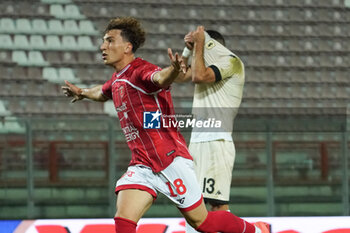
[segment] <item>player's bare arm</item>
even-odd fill
[[[182,59],[181,67],[182,71],[175,80],[174,82],[178,83],[182,83],[187,82],[192,80],[192,76],[191,69],[189,65],[190,56],[191,56],[193,49],[193,44],[192,31],[191,31],[185,35],[184,40],[186,46],[183,52],[181,57]]]
[[[187,57],[183,57],[182,55],[182,59],[181,68],[182,72],[179,73],[179,74],[174,81],[176,83],[182,83],[187,82],[192,80],[191,68],[188,66],[188,62],[189,58]]]
[[[66,86],[62,86],[63,93],[68,97],[72,97],[74,98],[70,101],[73,103],[77,101],[81,100],[85,98],[90,99],[96,101],[103,102],[108,100],[108,98],[102,94],[102,85],[100,85],[90,88],[80,88],[71,83],[67,81],[65,81]]]
[[[171,85],[174,81],[179,75],[182,72],[181,67],[182,60],[178,53],[175,53],[175,55],[173,55],[172,51],[169,47],[168,50],[168,54],[171,62],[171,66],[168,67],[163,69],[162,71],[158,72],[154,75],[153,82],[158,86],[162,88],[166,88]]]
[[[192,82],[197,83],[211,83],[215,82],[215,74],[213,70],[212,69],[205,66],[204,57],[204,48],[205,40],[204,27],[202,26],[198,26],[196,31],[194,31],[192,35],[193,39],[194,47],[192,62]]]

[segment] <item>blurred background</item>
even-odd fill
[[[77,85],[87,87],[103,83],[111,77],[113,70],[103,65],[99,49],[105,27],[110,18],[121,16],[133,16],[140,19],[147,32],[146,44],[135,54],[162,67],[168,66],[167,47],[181,52],[184,46],[183,38],[186,33],[200,25],[217,30],[223,34],[228,48],[235,52],[243,61],[246,67],[246,81],[242,105],[235,121],[234,138],[236,146],[236,157],[231,190],[231,211],[240,216],[318,216],[349,215],[349,152],[350,42],[350,0],[344,0],[144,0],[1,0],[0,7],[0,219],[67,218],[108,218],[114,216],[115,206],[114,186],[116,181],[126,169],[131,156],[119,125],[112,102],[102,103],[83,101],[73,104],[60,91],[65,79]],[[174,84],[172,90],[175,106],[179,109],[190,109],[192,104],[193,84]],[[179,217],[179,211],[165,198],[161,195],[144,217]],[[188,142],[190,132],[183,131]]]

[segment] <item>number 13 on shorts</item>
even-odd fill
[[[205,193],[212,194],[214,192],[215,188],[215,180],[212,178],[204,178],[203,183],[203,188],[202,192]]]
[[[175,187],[175,191],[173,190],[172,185],[170,182],[166,182],[167,185],[169,189],[171,197],[175,197],[178,196],[177,194],[182,195],[186,193],[187,189],[185,185],[184,184],[182,179],[179,178],[174,180],[173,185]],[[175,192],[176,190],[176,193]]]

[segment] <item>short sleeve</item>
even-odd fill
[[[212,63],[209,67],[214,70],[215,76],[215,81],[219,81],[226,78],[231,77],[235,75],[241,75],[243,72],[243,68],[244,70],[243,64],[239,58],[232,55],[225,55],[227,56],[223,56],[213,64]]]
[[[149,92],[153,92],[158,90],[161,88],[153,82],[153,78],[156,73],[162,70],[161,69],[161,68],[157,66],[150,63],[146,64],[148,65],[145,65],[139,74],[142,82],[143,87]]]
[[[102,94],[110,99],[112,99],[112,79],[109,80],[105,83],[103,84],[102,89]]]

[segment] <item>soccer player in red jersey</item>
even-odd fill
[[[132,157],[127,171],[117,182],[115,191],[117,195],[117,210],[115,216],[116,233],[136,233],[137,222],[150,207],[157,196],[157,192],[161,192],[169,198],[178,208],[191,226],[201,232],[254,233],[269,232],[264,224],[255,226],[226,211],[207,212],[193,168],[193,162],[184,139],[176,127],[161,128],[160,120],[167,116],[175,115],[169,87],[181,71],[181,60],[178,54],[173,55],[171,49],[167,49],[171,64],[168,68],[162,69],[140,58],[136,58],[134,53],[145,42],[145,33],[141,26],[139,21],[131,17],[122,17],[111,20],[107,26],[101,47],[102,55],[105,64],[113,67],[115,71],[111,79],[103,84],[90,88],[80,88],[66,81],[66,86],[62,87],[64,94],[69,97],[73,97],[72,102],[86,98],[96,101],[106,101],[111,98],[114,103],[122,129],[129,147],[132,152]]]

